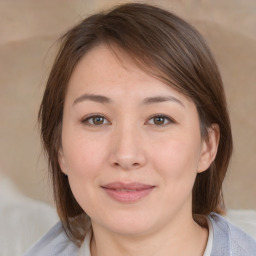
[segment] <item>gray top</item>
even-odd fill
[[[219,215],[215,213],[211,213],[208,217],[212,224],[213,234],[213,239],[212,250],[210,256],[256,256],[256,241],[244,232],[238,228],[234,226],[225,219]],[[59,222],[45,235],[26,253],[22,256],[81,256],[81,250],[79,253],[79,248],[72,243],[67,236],[62,226],[61,222]],[[83,244],[87,244],[87,248],[84,252],[82,256],[90,256],[89,244],[90,242],[90,234],[88,234],[85,239]],[[86,246],[83,246],[84,249]]]

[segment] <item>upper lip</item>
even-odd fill
[[[136,182],[128,183],[118,182],[115,182],[111,183],[101,186],[103,188],[115,190],[125,189],[126,190],[140,190],[149,189],[155,187],[155,186],[147,184],[140,183]]]

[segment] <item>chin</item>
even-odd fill
[[[133,235],[131,236],[141,235],[147,233],[152,229],[154,225],[152,221],[148,216],[143,216],[145,217],[139,216],[124,216],[120,217],[114,216],[116,217],[112,217],[107,223],[107,219],[105,219],[103,224],[106,228],[112,232],[117,233],[121,235],[127,235],[125,236]]]

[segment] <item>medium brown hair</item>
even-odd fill
[[[222,195],[222,185],[227,169],[232,150],[232,137],[229,117],[227,111],[226,101],[221,77],[213,57],[203,38],[192,26],[172,13],[154,6],[143,4],[133,3],[119,6],[108,12],[93,15],[85,19],[65,34],[62,38],[62,43],[58,54],[49,76],[39,113],[39,119],[41,126],[41,134],[44,147],[48,156],[49,167],[57,210],[66,231],[72,241],[79,245],[83,239],[90,224],[90,220],[75,199],[71,191],[67,177],[62,173],[58,161],[58,153],[61,146],[61,140],[63,109],[68,83],[74,68],[82,57],[95,46],[101,44],[116,45],[131,55],[140,66],[166,83],[188,97],[195,103],[199,115],[202,138],[207,138],[207,130],[213,123],[218,124],[220,131],[220,137],[218,151],[215,159],[208,170],[197,175],[193,190],[193,214],[208,214],[213,211],[218,213],[224,205]]]

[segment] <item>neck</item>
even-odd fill
[[[189,219],[176,221],[176,224],[170,222],[170,225],[166,226],[159,231],[153,231],[147,234],[133,235],[128,235],[118,234],[101,228],[97,224],[93,223],[93,236],[91,242],[91,256],[105,256],[109,255],[116,256],[133,256],[137,255],[144,256],[154,256],[158,255],[165,256],[175,255],[184,256],[189,255],[202,256],[206,247],[208,236],[208,230],[198,225],[191,216]]]

